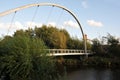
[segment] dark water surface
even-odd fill
[[[74,71],[67,74],[67,79],[70,80],[120,80],[120,69],[116,70],[118,69],[113,70],[109,69],[79,69],[81,70]]]

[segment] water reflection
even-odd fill
[[[109,69],[105,70],[93,69],[83,69],[81,70],[76,71],[69,73],[68,74],[68,80],[120,80],[119,76],[120,78],[120,70],[114,70],[114,71]]]

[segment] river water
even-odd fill
[[[109,69],[81,69],[79,70],[73,71],[67,74],[67,79],[70,80],[120,80],[120,69],[116,70],[118,69],[113,70]]]

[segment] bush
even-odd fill
[[[0,42],[0,69],[1,75],[7,75],[7,77],[10,77],[10,80],[55,80],[56,76],[55,66],[53,62],[53,58],[45,55],[49,54],[43,49],[45,49],[47,48],[44,44],[42,40],[36,38],[32,38],[25,36],[16,36],[12,38],[6,38],[1,41]]]

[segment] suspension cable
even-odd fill
[[[54,7],[53,5],[49,12],[49,13],[48,17],[47,15],[46,26],[48,22],[50,18],[50,16],[49,15],[51,15],[53,11],[53,7]]]
[[[30,23],[30,26],[28,27],[32,27],[32,24],[36,16],[38,10],[39,4],[36,9],[34,14]]]
[[[63,8],[57,20],[56,21],[56,25],[60,23],[61,22],[61,18],[63,14]]]
[[[9,32],[11,27],[12,27],[12,26],[15,16],[17,12],[18,11],[15,11],[13,16],[9,27],[8,26],[7,36]]]

